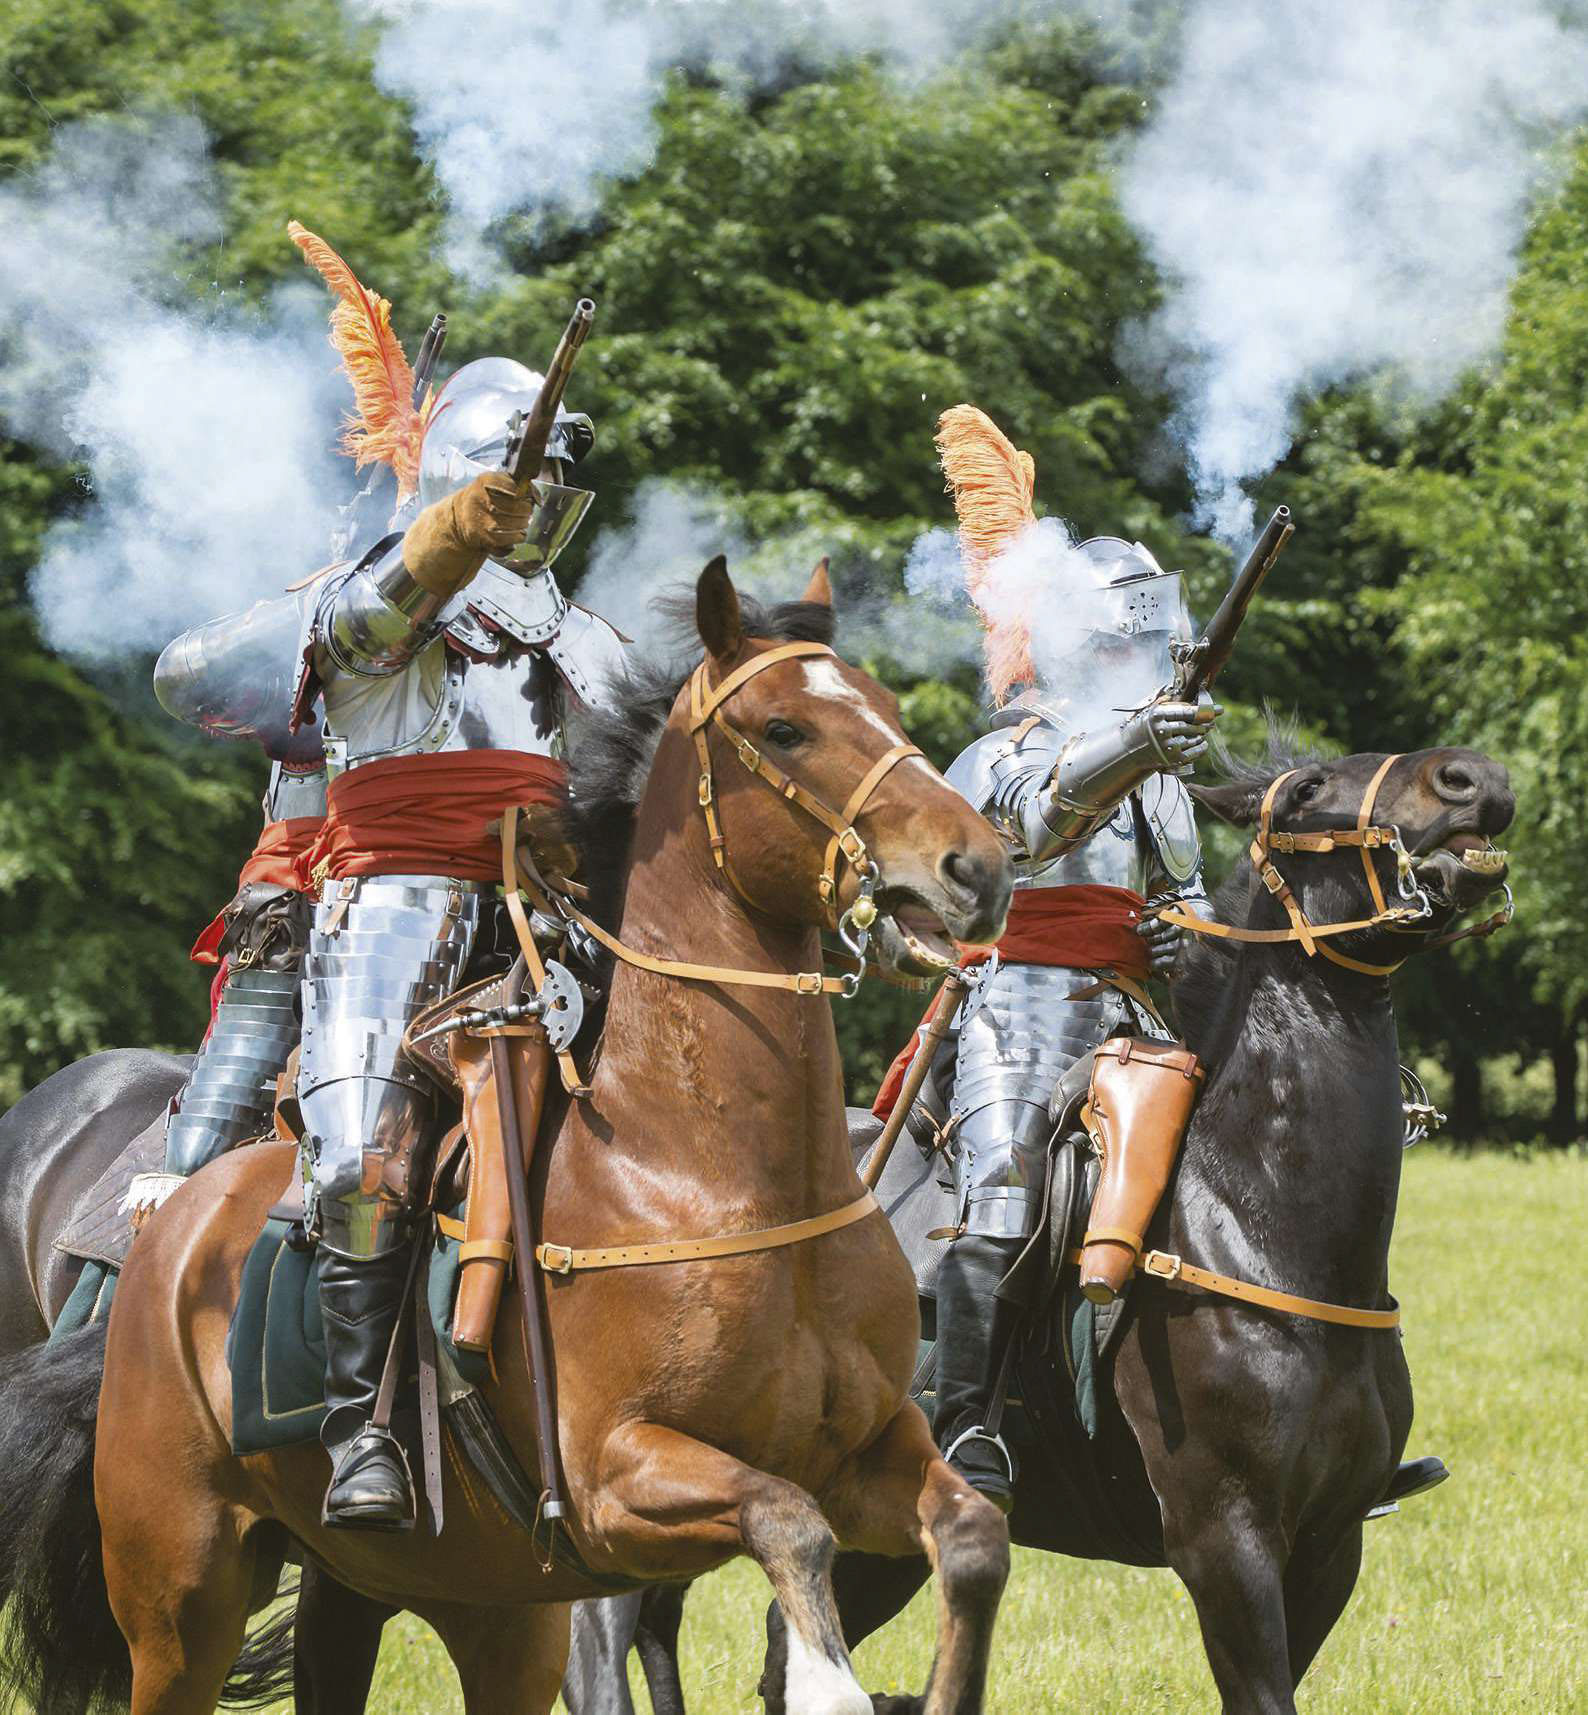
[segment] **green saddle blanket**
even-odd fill
[[[289,1244],[289,1223],[268,1219],[247,1258],[228,1337],[228,1357],[232,1373],[232,1445],[237,1454],[255,1453],[317,1438],[325,1410],[323,1395],[325,1348],[318,1293],[318,1251]],[[428,1308],[437,1337],[463,1378],[478,1385],[489,1371],[486,1354],[458,1350],[451,1338],[453,1310],[460,1269],[460,1241],[438,1232],[434,1234],[428,1272]],[[412,1365],[403,1385],[412,1398]]]

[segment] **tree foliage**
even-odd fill
[[[661,476],[724,496],[750,539],[800,544],[791,590],[808,543],[833,553],[840,600],[902,599],[903,555],[920,530],[950,521],[930,442],[938,412],[963,398],[981,403],[1036,460],[1039,503],[1078,528],[1144,539],[1166,564],[1184,565],[1204,612],[1227,576],[1228,556],[1185,529],[1185,480],[1165,437],[1166,401],[1125,377],[1116,359],[1123,329],[1154,306],[1159,288],[1115,202],[1110,167],[1141,110],[1141,94],[1074,20],[1021,29],[924,85],[902,86],[868,65],[752,98],[680,76],[666,94],[654,162],[609,190],[589,229],[509,224],[510,277],[470,290],[438,261],[439,202],[401,110],[373,85],[370,29],[353,27],[336,0],[288,0],[262,9],[227,0],[15,0],[2,30],[10,78],[0,90],[0,168],[26,172],[60,123],[95,114],[195,111],[209,130],[228,205],[224,243],[192,261],[193,291],[259,294],[302,268],[282,232],[290,215],[328,236],[393,303],[410,342],[438,307],[451,312],[450,361],[496,351],[542,356],[576,293],[595,295],[602,311],[577,387],[600,432],[588,477],[601,496],[596,528],[624,520],[642,483]],[[1529,237],[1502,359],[1435,414],[1418,418],[1367,388],[1314,402],[1293,456],[1257,498],[1294,505],[1301,527],[1227,675],[1232,729],[1251,732],[1264,700],[1297,710],[1309,732],[1343,749],[1409,748],[1458,738],[1511,762],[1524,806],[1515,840],[1527,925],[1505,951],[1459,954],[1512,1002],[1479,1020],[1453,1013],[1436,977],[1412,979],[1408,1017],[1421,1044],[1525,1051],[1528,1031],[1574,1029],[1588,994],[1574,844],[1585,752],[1584,370],[1588,365],[1588,153]],[[82,501],[80,475],[0,443],[1,682],[7,765],[0,794],[0,1094],[11,1094],[72,1056],[118,1041],[188,1042],[202,1026],[203,978],[184,963],[188,939],[222,899],[250,838],[258,761],[169,730],[146,692],[146,663],[95,682],[41,648],[22,595],[47,520]],[[882,655],[916,737],[945,763],[980,718],[973,669],[918,680]],[[918,997],[883,993],[840,1014],[855,1090],[867,1090],[916,1015]]]

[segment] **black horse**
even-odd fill
[[[1098,1433],[1088,1437],[1057,1374],[1052,1322],[1027,1332],[1013,1382],[1029,1421],[1010,1524],[1015,1543],[1083,1557],[1172,1566],[1192,1593],[1225,1715],[1295,1715],[1294,1690],[1345,1606],[1359,1573],[1363,1520],[1395,1474],[1412,1420],[1412,1388],[1398,1333],[1324,1323],[1155,1280],[1139,1280],[1097,1374]],[[1401,1170],[1403,1118],[1395,1022],[1387,977],[1305,954],[1300,946],[1199,939],[1184,951],[1173,997],[1181,1029],[1210,1071],[1171,1186],[1147,1242],[1216,1273],[1359,1309],[1389,1306],[1387,1262]],[[1328,942],[1356,966],[1391,966],[1435,939],[1505,878],[1488,842],[1515,813],[1505,769],[1471,750],[1437,749],[1395,759],[1378,789],[1371,820],[1398,828],[1430,912],[1420,923],[1359,931]],[[683,1711],[675,1657],[683,1589],[669,1587],[589,1606],[577,1616],[566,1696],[574,1715],[629,1715],[623,1663],[631,1638],[639,1644],[659,1715]],[[1292,834],[1354,829],[1384,756],[1328,761],[1273,753],[1260,765],[1233,768],[1228,784],[1196,791],[1203,806],[1236,826],[1252,826],[1273,783],[1272,827]],[[1311,924],[1346,923],[1374,915],[1360,847],[1273,858]],[[850,1648],[898,1613],[929,1575],[925,1561],[842,1556],[833,1575]],[[1227,925],[1283,930],[1288,916],[1246,860],[1218,893],[1216,916]],[[773,1608],[763,1692],[770,1715],[782,1715],[781,1623]],[[1400,898],[1393,850],[1371,853],[1388,900]]]

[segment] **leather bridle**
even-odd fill
[[[706,821],[713,861],[743,902],[753,910],[762,911],[737,879],[728,856],[726,835],[718,814],[709,733],[713,727],[727,739],[741,765],[830,831],[818,887],[828,924],[858,957],[865,947],[854,945],[856,937],[867,936],[877,914],[873,897],[880,873],[854,823],[886,775],[900,762],[924,753],[914,744],[900,743],[887,751],[875,761],[837,812],[768,760],[745,735],[723,718],[722,706],[744,683],[769,667],[791,659],[836,656],[829,646],[814,642],[795,642],[774,647],[740,666],[711,688],[704,660],[690,679],[690,728],[700,765],[698,799]],[[861,888],[855,901],[839,915],[839,860],[854,868]]]
[[[1348,956],[1327,945],[1330,937],[1387,926],[1405,928],[1432,915],[1432,904],[1412,876],[1412,862],[1396,827],[1373,824],[1373,813],[1382,783],[1400,755],[1388,755],[1369,781],[1353,828],[1306,834],[1273,830],[1272,813],[1279,791],[1298,770],[1284,771],[1270,783],[1263,798],[1249,854],[1258,879],[1285,910],[1290,923],[1285,929],[1257,930],[1208,920],[1175,905],[1159,909],[1158,917],[1196,934],[1251,943],[1298,942],[1309,957],[1317,954],[1343,968],[1371,976],[1389,976],[1406,961],[1374,965]],[[1322,854],[1353,847],[1359,849],[1374,910],[1370,917],[1321,925],[1311,923],[1273,859],[1273,854]],[[1394,852],[1398,887],[1403,904],[1388,904],[1372,854],[1381,848]],[[1481,925],[1435,943],[1440,944],[1493,930],[1501,925],[1491,920],[1492,927]]]
[[[761,911],[736,878],[729,862],[726,835],[718,812],[710,738],[713,728],[729,741],[740,763],[755,777],[823,825],[830,833],[818,889],[828,921],[858,963],[856,970],[830,977],[818,972],[776,972],[709,966],[657,957],[629,947],[574,904],[565,885],[544,882],[516,853],[517,810],[506,811],[503,822],[504,883],[510,909],[520,886],[540,911],[568,918],[621,961],[641,970],[686,981],[790,990],[803,995],[854,997],[864,973],[866,952],[877,913],[874,897],[881,872],[854,824],[886,775],[902,760],[924,754],[914,744],[895,745],[874,762],[837,812],[769,760],[721,712],[723,705],[753,677],[786,660],[836,656],[832,648],[818,642],[792,642],[772,648],[743,663],[714,687],[709,684],[704,661],[690,679],[690,730],[700,764],[697,794],[716,867],[749,909]],[[860,878],[856,899],[839,912],[840,862],[849,864]],[[526,919],[519,933],[521,943],[531,940]]]

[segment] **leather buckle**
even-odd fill
[[[735,748],[740,760],[748,770],[754,773],[759,771],[761,760],[760,754],[749,740],[740,736],[735,739]]]
[[[571,1274],[573,1257],[572,1247],[547,1243],[540,1247],[541,1264],[544,1271],[560,1275]]]
[[[713,797],[712,776],[704,771],[699,778],[697,796],[700,807],[707,808],[711,805]]]
[[[1179,1278],[1182,1268],[1182,1258],[1176,1254],[1151,1251],[1142,1259],[1142,1272],[1163,1280],[1172,1281]]]
[[[867,858],[867,850],[864,842],[853,827],[845,827],[836,837],[838,847],[847,861],[858,868],[862,861]]]
[[[796,973],[795,991],[802,995],[819,995],[823,993],[823,979],[820,971]]]

